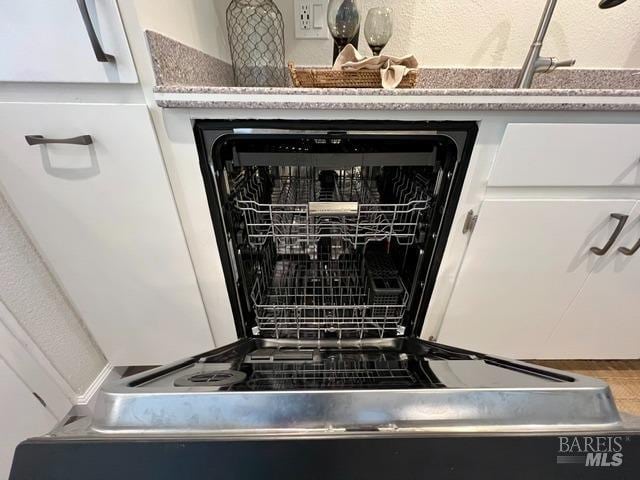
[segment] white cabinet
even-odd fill
[[[544,356],[570,358],[640,358],[640,250],[633,255],[627,256],[619,251],[620,246],[632,248],[640,240],[640,203],[637,203],[630,215],[627,225],[609,253],[599,259],[581,290],[564,314],[562,320],[550,336]]]
[[[534,186],[544,187],[579,186],[640,186],[640,124],[543,124],[515,123],[508,124],[494,164],[489,181],[489,186],[527,187]]]
[[[30,437],[43,435],[51,430],[69,411],[75,398],[75,392],[66,385],[52,364],[48,362],[40,350],[21,327],[6,306],[0,300],[0,479],[7,479],[15,449],[18,443]]]
[[[21,221],[110,362],[115,365],[146,365],[160,364],[213,347],[212,337],[155,135],[146,105],[27,104],[0,103],[0,183]],[[55,139],[90,135],[93,141],[91,145],[54,144],[28,146],[24,135],[39,135]]]
[[[79,2],[75,0],[0,0],[0,42],[2,49],[0,56],[0,81],[31,82],[125,83],[137,83],[137,76],[120,17],[116,0],[86,0]],[[100,48],[112,57],[106,61],[98,61],[96,51]],[[85,23],[81,8],[85,4],[90,19]],[[95,32],[95,40],[92,44],[89,32]]]
[[[609,318],[618,314],[614,305],[618,301],[627,303],[629,298],[617,298],[619,278],[614,285],[607,285],[606,272],[590,296],[583,289],[592,270],[610,255],[614,255],[608,267],[614,276],[619,255],[614,247],[606,257],[599,257],[590,251],[591,246],[602,247],[611,236],[617,224],[611,213],[630,214],[636,200],[544,200],[490,199],[483,202],[438,338],[441,342],[484,352],[519,358],[572,358],[578,352],[566,343],[573,334],[573,345],[580,341],[580,313],[575,312],[575,331],[559,329],[568,319],[574,300],[581,293],[585,295],[585,309],[609,297],[599,311],[608,315],[600,318],[596,312],[586,322],[598,323],[598,327],[590,327],[594,332],[612,323]],[[594,357],[599,347],[591,339],[582,351],[584,359]],[[636,345],[640,344],[640,321],[624,332],[633,337]],[[626,319],[633,315],[632,305],[639,303],[634,300],[627,306]],[[613,357],[621,357],[629,349],[623,346]],[[625,297],[633,296],[630,285],[625,288]],[[634,274],[630,268],[627,274],[631,278]],[[630,264],[633,257],[625,261]]]
[[[28,438],[45,434],[55,426],[57,420],[40,402],[29,389],[0,356],[0,479],[8,478],[15,449],[18,443]]]
[[[620,246],[633,247],[640,238],[640,206],[637,189],[640,185],[640,124],[607,123],[513,123],[507,125],[488,179],[488,198],[482,203],[475,229],[471,235],[458,277],[437,337],[439,341],[490,353],[520,358],[640,358],[640,295],[636,292],[640,274],[640,250],[633,256],[619,252]],[[602,247],[612,239],[619,223],[612,213],[627,215],[628,220],[606,254],[599,256],[590,247]]]

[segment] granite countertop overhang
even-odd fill
[[[146,31],[156,81],[154,96],[158,105],[165,108],[271,109],[370,110],[555,111],[640,111],[640,70],[628,69],[562,69],[549,74],[537,74],[532,89],[511,89],[519,70],[510,68],[420,68],[417,87],[412,89],[299,88],[287,87],[233,87],[233,72],[230,64],[155,32]]]

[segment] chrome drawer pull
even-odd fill
[[[638,240],[631,248],[625,247],[620,247],[619,246],[618,251],[625,255],[630,256],[631,256],[637,252],[640,248],[640,239],[638,239]]]
[[[85,27],[89,36],[90,42],[94,52],[97,62],[111,62],[115,61],[115,56],[108,54],[103,50],[92,23],[86,4],[85,0],[77,0],[77,3],[80,10]]]
[[[41,135],[26,135],[25,138],[29,145],[52,144],[61,144],[84,145],[89,145],[93,143],[92,137],[89,135],[83,135],[75,137],[68,138],[56,139],[46,138]]]
[[[615,219],[618,220],[618,224],[615,229],[611,236],[607,242],[602,248],[596,247],[591,247],[590,250],[593,253],[599,256],[606,254],[614,243],[620,234],[622,230],[628,219],[628,215],[625,215],[616,213],[612,213],[610,216]]]

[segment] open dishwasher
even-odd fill
[[[204,182],[239,341],[104,386],[92,416],[74,415],[49,436],[25,442],[17,450],[13,478],[40,478],[37,463],[27,461],[28,456],[61,473],[73,447],[87,468],[103,463],[101,455],[117,454],[123,466],[109,472],[126,475],[133,467],[137,478],[195,477],[206,474],[209,460],[221,478],[345,478],[434,477],[539,478],[543,475],[587,478],[595,472],[563,450],[564,439],[607,438],[609,447],[624,437],[626,450],[637,449],[637,424],[623,423],[606,384],[594,379],[443,345],[419,338],[461,192],[477,130],[475,122],[330,122],[200,121],[195,125]],[[628,457],[609,471],[618,474],[638,467]]]

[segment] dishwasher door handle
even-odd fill
[[[116,58],[112,55],[107,53],[103,50],[92,23],[86,4],[86,0],[77,0],[77,2],[87,33],[97,61],[100,62],[114,62]]]
[[[610,249],[620,234],[626,223],[628,219],[628,215],[626,215],[615,213],[610,214],[611,218],[618,220],[618,224],[606,244],[602,248],[596,247],[591,247],[590,251],[596,255],[601,256],[605,255]]]
[[[75,137],[57,139],[47,138],[40,135],[26,135],[25,138],[29,145],[52,144],[61,144],[84,145],[89,145],[93,143],[91,135],[83,135]]]

